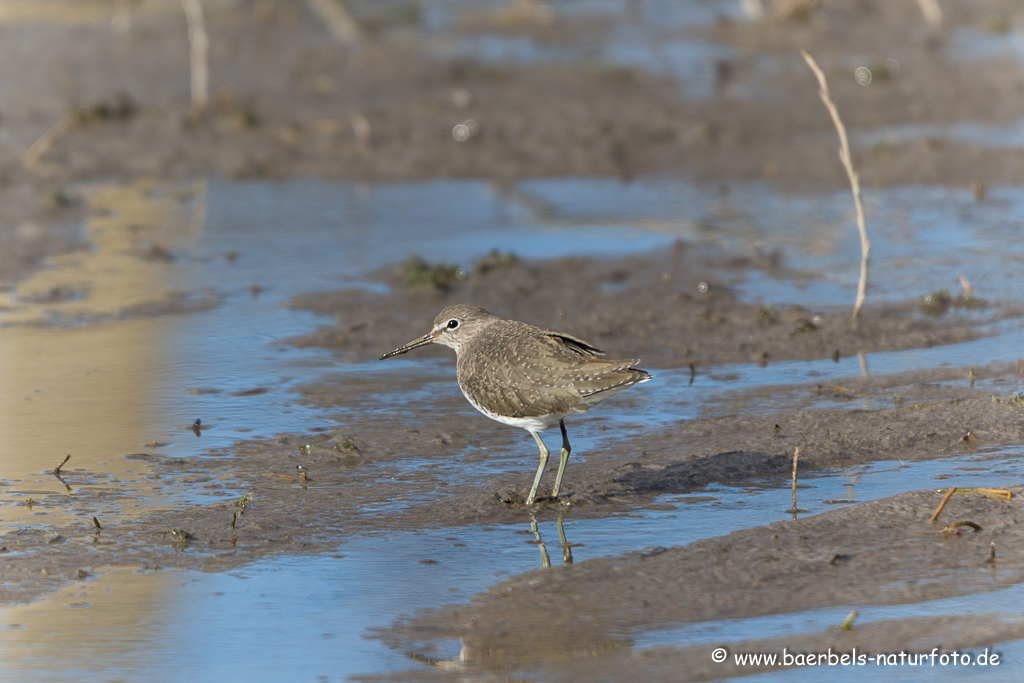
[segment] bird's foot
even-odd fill
[[[513,508],[532,509],[542,505],[549,506],[568,507],[572,505],[571,498],[571,494],[563,494],[559,496],[555,496],[541,492],[536,493],[533,501],[529,500],[528,496],[517,490],[510,490],[503,496],[495,494],[498,501],[503,504]]]

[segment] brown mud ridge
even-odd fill
[[[801,48],[813,52],[826,70],[844,121],[853,133],[894,125],[971,122],[1005,126],[1016,121],[1024,103],[1021,70],[1007,57],[964,59],[951,57],[953,36],[962,29],[994,33],[1011,24],[1016,7],[1006,0],[949,3],[942,32],[930,31],[915,3],[829,1],[773,4],[803,8],[800,12],[774,13],[759,23],[723,18],[706,28],[660,29],[659,40],[707,41],[732,48],[736,56],[718,60],[711,92],[694,92],[663,76],[582,57],[611,35],[613,19],[555,15],[553,22],[467,16],[440,35],[424,32],[383,10],[361,18],[374,28],[356,48],[336,43],[324,25],[294,2],[269,12],[211,8],[208,21],[212,102],[209,114],[196,122],[188,118],[188,47],[179,3],[150,3],[134,12],[123,32],[111,32],[109,14],[78,23],[26,22],[0,30],[19,33],[21,41],[0,41],[0,57],[7,63],[31,62],[35,68],[12,74],[4,117],[6,154],[0,156],[0,178],[12,189],[25,182],[39,184],[42,204],[74,182],[109,178],[176,177],[215,173],[235,178],[282,178],[311,175],[366,182],[445,177],[510,179],[558,175],[633,177],[641,173],[682,172],[701,182],[767,180],[792,188],[846,188],[846,179],[835,155],[835,131],[818,98],[816,82],[799,56]],[[984,185],[1024,182],[1020,148],[972,145],[931,135],[857,148],[854,154],[864,185],[934,184],[966,188],[975,179]],[[491,63],[452,54],[452,43],[494,33],[522,37],[581,56],[538,63]],[[82,115],[26,168],[22,154],[72,108]],[[470,118],[478,123],[477,134],[461,144],[452,137],[453,126]],[[856,84],[853,70],[867,64],[875,75],[869,87]],[[19,53],[33,43],[39,54]]]
[[[464,302],[480,304],[496,315],[572,334],[598,346],[611,357],[639,357],[651,367],[702,367],[730,363],[755,362],[762,365],[782,360],[844,357],[868,352],[928,347],[965,342],[988,334],[986,324],[1023,314],[1020,303],[1008,300],[991,306],[976,298],[965,301],[950,298],[942,316],[923,313],[924,291],[897,305],[867,305],[857,320],[851,318],[851,308],[808,309],[782,305],[754,304],[740,300],[728,284],[744,274],[758,269],[771,277],[803,278],[812,282],[820,273],[796,272],[783,266],[783,254],[709,256],[678,241],[672,250],[613,259],[569,258],[523,262],[510,255],[491,255],[461,278],[408,285],[411,277],[420,280],[444,276],[446,266],[425,266],[413,260],[378,273],[379,279],[393,288],[393,294],[385,295],[350,290],[296,297],[292,306],[336,317],[338,323],[288,341],[295,346],[315,346],[337,350],[342,358],[365,361],[427,332],[437,312],[449,304]],[[417,356],[446,356],[446,348],[418,349]]]

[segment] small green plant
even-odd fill
[[[78,123],[83,124],[98,121],[125,120],[131,118],[137,114],[138,108],[130,96],[123,94],[107,100],[100,100],[83,105],[74,110],[74,115]]]
[[[945,313],[952,307],[971,310],[988,307],[988,301],[975,297],[969,289],[965,288],[965,293],[954,298],[946,289],[935,290],[923,296],[920,302],[920,310],[924,313],[930,315],[941,315]]]
[[[984,31],[1000,35],[1008,33],[1012,27],[1010,20],[1006,16],[999,14],[992,14],[983,18],[981,23]]]
[[[410,26],[418,26],[422,19],[423,10],[419,3],[412,2],[401,5],[395,10],[395,18],[399,23]]]
[[[962,308],[970,310],[973,309],[985,308],[988,306],[988,302],[984,299],[977,298],[972,295],[965,296],[962,296],[957,298],[954,303],[958,308]]]
[[[467,274],[464,268],[453,264],[439,264],[431,265],[419,257],[411,257],[402,264],[402,277],[404,286],[408,288],[424,285],[440,290],[445,290],[458,281],[465,279]]]
[[[807,319],[802,319],[797,321],[797,324],[795,329],[791,336],[795,336],[803,333],[816,331],[818,327],[813,320]]]
[[[586,63],[584,67],[588,74],[602,81],[615,85],[622,85],[632,83],[636,78],[636,74],[634,69],[628,66],[619,65],[597,60],[592,60]]]
[[[898,392],[894,394],[892,399],[894,404],[897,408],[903,406],[904,396],[902,393]]]
[[[516,263],[518,259],[511,251],[503,251],[495,249],[476,265],[476,271],[480,273],[485,273],[491,270],[496,270],[510,267]]]
[[[939,289],[925,295],[921,298],[920,305],[920,310],[924,313],[930,315],[941,315],[945,313],[953,303],[952,298],[947,290]]]
[[[771,324],[777,321],[778,316],[777,312],[773,306],[767,305],[759,308],[757,312],[757,320],[758,324],[763,325]]]

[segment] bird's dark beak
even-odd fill
[[[398,355],[403,354],[418,347],[433,343],[435,338],[429,333],[424,336],[410,342],[394,350],[380,356],[379,360],[383,360]]]

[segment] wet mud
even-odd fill
[[[1024,438],[1024,409],[1016,396],[997,396],[961,385],[931,389],[928,402],[884,409],[823,408],[749,415],[733,414],[682,422],[660,431],[635,425],[604,432],[596,449],[574,454],[566,474],[564,494],[557,501],[544,497],[532,510],[521,505],[532,479],[536,455],[531,441],[515,430],[493,425],[470,409],[456,390],[444,396],[421,396],[400,404],[402,419],[379,419],[379,395],[331,384],[306,387],[307,397],[323,404],[338,396],[338,428],[242,442],[199,459],[169,459],[143,452],[124,457],[148,462],[157,478],[222,495],[223,503],[163,511],[96,529],[89,519],[68,527],[14,530],[4,536],[5,570],[4,601],[24,600],[75,574],[76,568],[128,563],[150,568],[179,567],[224,568],[253,561],[268,553],[327,552],[348,534],[427,527],[529,522],[531,515],[605,516],[652,504],[657,493],[687,493],[714,483],[789,482],[794,447],[800,447],[800,473],[879,460],[921,460],[1018,443]],[[124,493],[86,486],[97,481],[89,471],[63,471],[65,484],[81,489],[74,502],[79,508],[99,505]],[[1016,365],[978,369],[984,376],[1017,378]],[[489,474],[474,478],[473,462],[484,456]],[[898,386],[928,385],[920,377],[902,376]],[[886,389],[870,378],[853,390]],[[868,520],[872,509],[854,505]],[[866,538],[873,534],[869,527],[858,527]],[[967,373],[944,370],[945,378]],[[187,538],[174,535],[175,529],[188,532]]]
[[[762,22],[748,23],[724,13],[709,25],[653,27],[638,15],[613,18],[556,14],[552,21],[476,13],[476,20],[458,19],[441,35],[413,31],[398,10],[381,10],[370,23],[383,39],[342,51],[322,24],[298,3],[280,3],[271,11],[212,10],[210,20],[213,103],[209,117],[195,123],[188,118],[185,25],[176,2],[153,2],[112,33],[103,14],[73,25],[34,21],[7,28],[43,44],[66,44],[69,49],[43,58],[35,68],[60,73],[83,51],[105,68],[80,77],[71,97],[57,85],[38,87],[30,104],[12,103],[5,118],[18,126],[9,144],[28,146],[71,108],[114,102],[126,91],[134,105],[130,116],[92,116],[53,143],[29,174],[55,184],[97,177],[180,176],[213,171],[233,178],[276,178],[310,175],[365,181],[447,177],[508,179],[558,175],[633,177],[641,173],[680,171],[702,182],[767,180],[790,187],[845,187],[845,176],[835,157],[835,135],[799,49],[814,52],[830,74],[835,98],[851,131],[907,123],[951,123],[966,120],[1002,125],[1015,121],[1021,105],[1019,69],[1003,56],[960,59],[954,44],[959,30],[979,30],[1013,14],[1012,3],[989,0],[946,7],[944,29],[930,31],[915,4],[830,2],[789,13],[775,8]],[[1019,150],[927,138],[876,145],[855,153],[866,186],[923,183],[967,187],[974,179],[986,185],[1024,180]],[[588,47],[607,39],[615,22],[638,23],[658,41],[711,42],[730,48],[716,63],[709,89],[685,85],[641,67],[589,56]],[[458,53],[456,45],[481,34],[523,39],[575,56],[576,60],[486,60]],[[452,139],[453,126],[470,118],[479,123],[478,133],[462,144]],[[4,172],[14,182],[27,177],[18,154],[6,158]],[[859,64],[874,67],[871,86],[860,86],[850,75]]]
[[[469,604],[428,611],[403,623],[385,637],[404,638],[393,646],[407,651],[432,640],[461,639],[462,649],[457,662],[470,671],[515,671],[550,662],[558,680],[580,674],[579,663],[600,680],[621,680],[628,666],[643,663],[656,680],[706,680],[749,672],[738,666],[708,666],[710,648],[664,648],[616,657],[615,651],[631,651],[631,635],[664,625],[766,615],[833,605],[901,604],[996,589],[1020,582],[1018,543],[1021,531],[1013,502],[974,495],[954,496],[938,522],[928,520],[944,494],[936,490],[907,493],[792,522],[780,522],[674,548],[652,548],[622,556],[532,572],[496,585]],[[855,647],[862,652],[927,651],[939,645],[946,651],[985,644],[988,638],[1018,638],[1024,625],[1010,613],[991,620],[980,633],[973,618],[951,619],[925,628],[916,620],[875,623],[843,633],[813,633],[732,644],[734,652],[773,652],[788,647],[791,652],[850,651]],[[972,521],[979,529],[955,533],[946,526],[953,521]],[[990,562],[992,544],[1007,551]],[[680,666],[669,674],[659,666]]]
[[[381,282],[392,288],[387,295],[352,290],[295,297],[291,306],[335,317],[339,323],[287,341],[292,345],[322,347],[335,351],[342,360],[367,361],[426,332],[436,312],[453,303],[470,302],[483,306],[496,315],[568,333],[587,340],[612,357],[639,357],[651,367],[703,367],[751,361],[763,366],[776,361],[843,357],[878,351],[923,348],[969,341],[991,333],[990,323],[1021,316],[1024,309],[1013,299],[990,303],[979,299],[950,303],[940,315],[928,314],[922,300],[927,291],[898,304],[868,306],[856,320],[851,317],[851,308],[823,307],[815,310],[782,302],[757,304],[739,299],[730,285],[740,274],[759,270],[769,277],[814,280],[824,275],[784,268],[782,255],[754,257],[738,254],[710,258],[680,241],[671,251],[612,259],[568,258],[539,261],[514,260],[496,269],[485,259],[460,279],[440,287],[430,284],[407,285],[402,264],[378,274]],[[444,356],[444,349],[420,349],[416,355]]]

